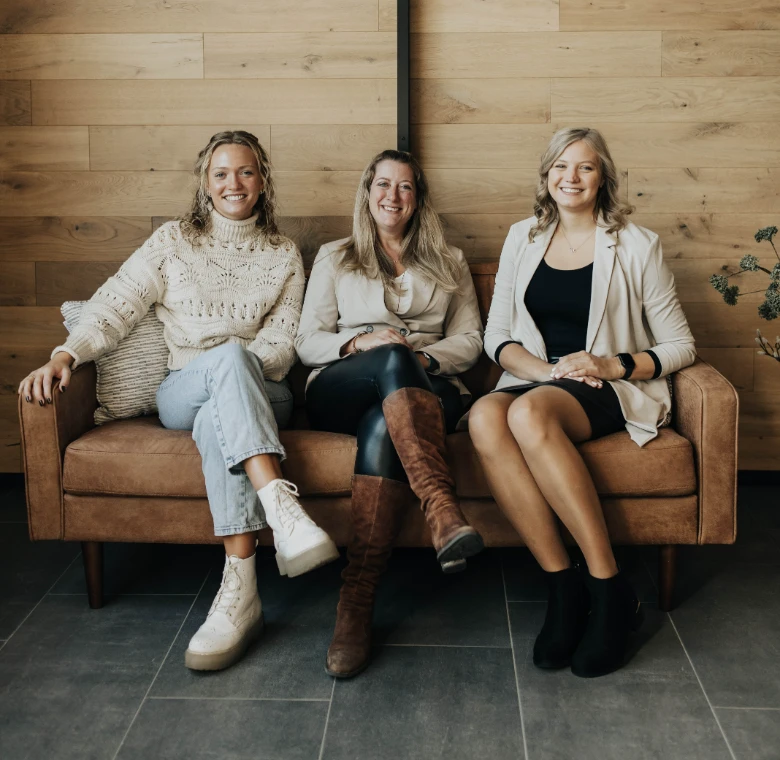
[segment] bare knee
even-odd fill
[[[468,419],[468,428],[471,439],[478,451],[489,451],[499,445],[502,437],[509,432],[507,417],[507,404],[499,397],[488,395],[479,399],[471,408]]]
[[[515,439],[523,450],[532,448],[546,442],[555,433],[560,431],[560,424],[557,418],[548,405],[533,398],[532,394],[526,394],[516,399],[509,408],[507,417],[509,427]]]

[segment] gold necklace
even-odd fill
[[[571,243],[568,238],[562,225],[559,225],[562,233],[572,255],[588,241],[594,234],[597,228],[598,227],[594,227],[594,230],[576,247],[572,247]]]

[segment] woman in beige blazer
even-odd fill
[[[616,565],[599,499],[589,472],[574,444],[623,430],[641,447],[657,435],[657,427],[668,422],[672,405],[666,376],[694,362],[694,341],[677,298],[673,278],[664,263],[659,236],[626,220],[631,210],[617,199],[618,175],[602,135],[593,129],[562,129],[554,135],[541,161],[534,216],[512,226],[502,252],[485,337],[485,352],[505,370],[494,392],[476,402],[469,416],[470,433],[496,501],[547,574],[550,589],[546,620],[534,646],[534,664],[545,669],[571,665],[573,673],[586,677],[606,674],[622,666],[630,631],[640,626],[642,614],[636,597]],[[560,536],[556,517],[567,527],[582,551],[588,571],[585,575],[572,565]]]
[[[323,246],[313,264],[295,347],[303,363],[315,368],[308,380],[306,402],[312,428],[356,435],[358,447],[352,490],[354,536],[348,550],[349,565],[344,572],[335,632],[327,657],[326,672],[335,677],[353,677],[368,665],[374,595],[412,491],[420,500],[442,568],[446,573],[465,569],[465,559],[483,549],[480,535],[468,525],[459,507],[452,477],[444,458],[446,432],[453,432],[470,396],[457,376],[475,364],[482,350],[482,326],[472,280],[462,252],[445,243],[440,220],[430,204],[426,178],[411,154],[386,150],[375,157],[363,173],[356,198],[352,237]]]

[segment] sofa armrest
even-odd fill
[[[42,407],[36,403],[29,403],[19,397],[22,455],[25,476],[29,533],[32,540],[63,538],[62,509],[62,468],[64,452],[67,446],[94,426],[94,412],[97,406],[96,393],[96,367],[91,361],[74,370],[66,392],[62,393],[57,389],[52,394],[53,403]]]
[[[737,445],[739,400],[734,386],[721,374],[707,363],[697,359],[696,363],[673,374],[674,399],[673,427],[693,445],[698,487],[699,513],[698,544],[731,544],[736,538]]]

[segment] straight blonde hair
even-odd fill
[[[541,159],[539,171],[539,179],[535,195],[534,214],[538,221],[529,232],[529,242],[551,225],[558,222],[559,215],[557,205],[550,195],[548,187],[548,177],[550,169],[569,145],[582,140],[598,155],[602,182],[598,190],[594,212],[594,220],[598,221],[600,215],[606,224],[608,233],[612,234],[620,232],[628,223],[627,216],[633,212],[633,207],[622,202],[618,196],[619,175],[603,136],[598,130],[591,128],[562,128],[553,135]]]
[[[377,164],[387,160],[410,166],[414,175],[416,207],[402,242],[401,260],[404,266],[413,270],[440,287],[446,292],[458,291],[461,276],[460,265],[447,246],[440,219],[430,202],[428,184],[421,166],[410,153],[393,150],[385,150],[374,157],[364,170],[359,183],[355,201],[352,234],[340,249],[341,255],[340,265],[348,271],[359,272],[369,279],[381,279],[385,287],[392,290],[394,286],[395,270],[393,262],[380,245],[375,222],[370,212],[369,203],[371,186],[375,178]]]

